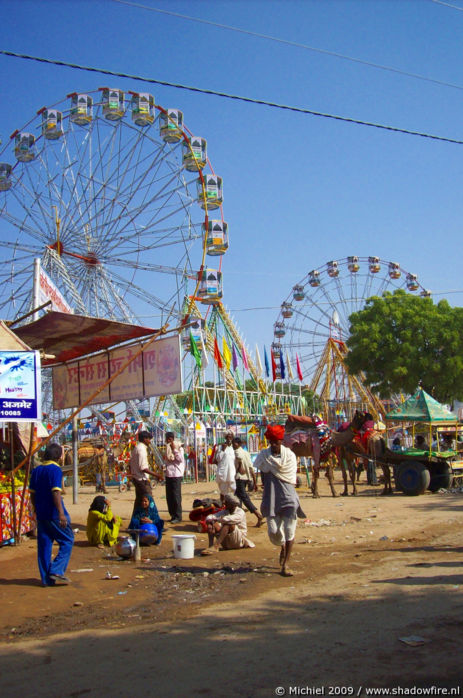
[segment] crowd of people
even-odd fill
[[[282,445],[284,428],[280,426],[271,426],[264,434],[270,446],[258,454],[254,468],[249,454],[242,441],[231,432],[227,432],[223,443],[216,447],[212,461],[216,468],[216,480],[220,495],[218,510],[208,516],[206,522],[208,546],[202,553],[208,555],[224,550],[255,547],[249,536],[245,508],[256,520],[257,528],[266,520],[270,542],[279,547],[280,572],[285,577],[293,574],[289,566],[298,515],[303,516],[296,491],[297,475],[296,457],[290,449]],[[63,503],[63,475],[60,467],[63,457],[63,449],[59,444],[51,443],[45,449],[42,463],[33,470],[30,481],[31,498],[37,521],[37,544],[39,573],[44,587],[70,583],[66,573],[74,541],[74,536],[69,515]],[[163,470],[162,474],[150,464],[149,451],[152,434],[143,429],[138,435],[138,441],[131,454],[128,470],[135,492],[133,511],[126,533],[140,534],[140,543],[161,543],[165,525],[154,502],[151,478],[164,481],[169,523],[177,524],[183,521],[182,484],[187,460],[182,442],[171,432],[166,432]],[[97,481],[97,491],[104,492],[94,497],[87,515],[86,532],[89,545],[101,548],[115,546],[121,536],[122,518],[113,512],[105,491],[105,482],[103,477]],[[257,490],[256,469],[261,473],[263,496],[260,511],[248,493]],[[52,546],[55,541],[58,545],[58,552],[52,560]],[[99,471],[104,474],[103,462]]]

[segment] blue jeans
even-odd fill
[[[64,528],[60,526],[59,521],[49,520],[39,520],[37,523],[37,543],[38,565],[42,583],[47,586],[54,584],[50,578],[50,574],[64,575],[68,565],[71,554],[74,541],[74,535],[70,523]],[[57,554],[52,562],[52,548],[54,540],[58,543],[59,549]]]

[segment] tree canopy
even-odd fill
[[[366,384],[382,398],[390,397],[394,392],[414,393],[420,381],[425,390],[440,401],[449,402],[463,397],[463,308],[452,308],[445,299],[436,304],[431,299],[412,295],[398,289],[395,293],[386,292],[380,297],[370,297],[363,309],[350,315],[350,336],[347,342],[349,350],[346,361],[349,371],[354,374],[363,373]]]

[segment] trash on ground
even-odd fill
[[[412,635],[410,636],[406,636],[397,638],[403,643],[413,647],[420,646],[429,642],[430,640],[418,635]]]
[[[77,569],[73,569],[72,568],[71,573],[83,573],[92,572],[94,571],[93,568],[81,568]]]

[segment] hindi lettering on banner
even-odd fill
[[[180,338],[177,336],[158,340],[148,346],[146,350],[132,361],[126,369],[109,384],[90,404],[102,404],[110,402],[172,394],[183,392],[183,379],[180,355]],[[138,344],[127,347],[121,347],[113,350],[107,354],[102,354],[86,359],[53,368],[53,397],[54,409],[62,409],[78,406],[90,398],[92,394],[135,355],[142,345]]]
[[[173,337],[159,340],[153,343],[143,354],[144,375],[145,387],[145,396],[149,397],[167,394],[175,394],[183,391],[183,385],[182,366],[180,358],[180,341],[179,337]]]
[[[80,403],[87,401],[99,387],[107,381],[108,377],[108,364],[106,358],[101,356],[96,356],[88,359],[79,361]],[[110,401],[109,388],[107,385],[94,401],[98,403],[104,403]]]
[[[66,365],[54,367],[52,371],[53,395],[53,407],[55,410],[71,408],[79,405],[79,368],[77,363],[73,365]]]
[[[29,422],[41,419],[40,363],[40,356],[38,351],[0,351],[0,421]]]
[[[41,267],[40,269],[38,293],[39,302],[40,306],[50,300],[52,301],[52,310],[68,313],[75,313],[72,308],[67,302],[62,294],[46,272]]]
[[[143,374],[141,362],[136,357],[132,362],[125,371],[124,371],[111,382],[110,389],[110,397],[111,401],[121,400],[144,397],[143,388]],[[136,352],[140,346],[133,346],[112,350],[110,354],[111,358],[111,373],[114,373],[118,367],[124,365]]]

